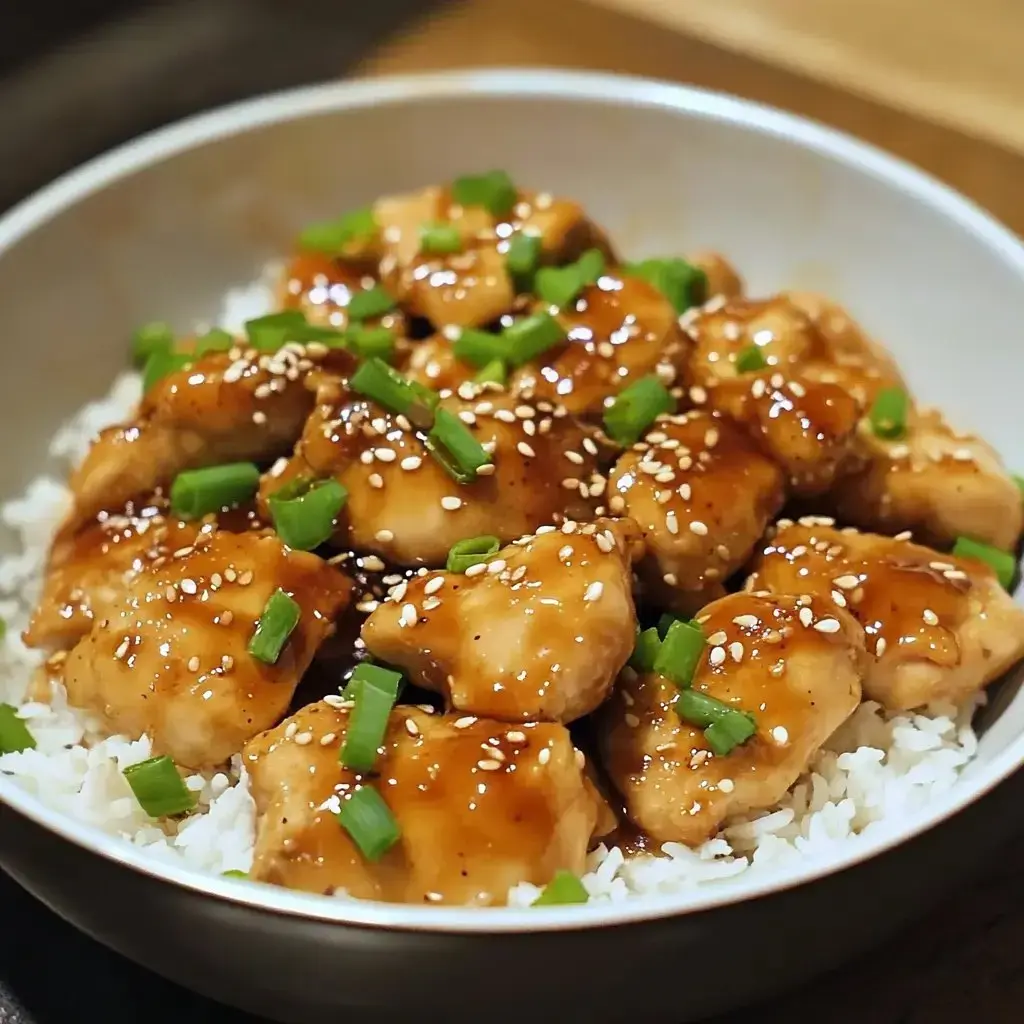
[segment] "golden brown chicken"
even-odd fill
[[[759,450],[743,430],[729,419],[702,410],[658,419],[641,443],[622,454],[608,478],[609,508],[614,513],[629,516],[641,526],[646,542],[646,555],[638,567],[647,597],[657,604],[688,615],[723,593],[725,580],[743,565],[783,503],[783,472]]]
[[[716,755],[701,729],[682,721],[675,707],[680,691],[669,679],[654,673],[639,675],[627,667],[611,700],[599,716],[598,733],[603,762],[624,799],[629,818],[654,839],[698,845],[713,836],[727,817],[767,808],[778,802],[802,773],[820,747],[853,712],[860,701],[865,654],[862,630],[852,616],[820,598],[774,597],[734,594],[710,604],[698,615],[707,643],[692,681],[692,690],[753,716],[757,732],[726,755]]]
[[[508,890],[523,880],[544,886],[561,869],[582,875],[587,851],[602,809],[602,802],[583,774],[583,756],[574,749],[568,731],[558,724],[511,725],[402,707],[393,710],[372,780],[341,766],[338,753],[346,740],[351,711],[338,700],[309,706],[247,745],[244,755],[259,816],[252,879],[322,894],[342,889],[350,896],[400,902],[475,905],[505,904]],[[400,838],[377,862],[366,858],[337,818],[348,798],[362,786],[373,786],[384,799],[399,828]]]
[[[101,715],[114,731],[133,736],[148,734],[157,753],[170,755],[177,763],[195,768],[225,763],[249,738],[279,722],[322,640],[333,630],[334,619],[346,606],[351,585],[343,574],[312,554],[289,550],[274,536],[217,531],[197,545],[150,564],[132,578],[114,600],[97,609],[91,629],[65,659],[64,678],[70,703]],[[273,663],[261,660],[247,650],[270,599],[280,589],[298,606],[298,618]]]
[[[686,260],[704,273],[706,281],[705,293],[708,299],[713,299],[721,296],[727,299],[737,298],[743,294],[744,286],[738,271],[730,261],[716,251],[702,250],[687,254]]]
[[[630,520],[600,520],[589,525],[570,523],[518,540],[489,560],[460,573],[437,572],[420,576],[402,585],[367,619],[361,634],[368,650],[382,661],[403,668],[419,686],[444,694],[451,709],[508,721],[543,720],[569,722],[592,711],[607,697],[615,676],[631,654],[636,630],[631,565],[644,549],[637,528]]]
[[[747,585],[754,590],[808,594],[847,609],[862,623],[871,660],[864,683],[865,695],[894,711],[915,708],[936,701],[961,701],[996,678],[1024,655],[1024,612],[1001,587],[990,567],[979,562],[940,553],[905,540],[836,529],[829,520],[810,517],[795,524],[783,523],[764,548]]]

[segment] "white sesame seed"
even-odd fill
[[[841,625],[838,620],[831,618],[823,618],[814,623],[813,628],[820,633],[833,634],[840,631]]]
[[[604,587],[602,581],[593,581],[587,588],[584,594],[584,601],[589,602],[598,600],[602,595]]]
[[[780,745],[787,744],[789,737],[788,730],[782,726],[776,726],[771,731],[772,738]]]
[[[477,719],[475,716],[462,716],[454,722],[454,727],[461,730],[467,728],[476,723]]]
[[[404,722],[404,728],[409,735],[414,737],[419,735],[420,733],[419,727],[413,719],[407,718]]]
[[[455,496],[443,496],[440,502],[442,508],[448,511],[456,511],[461,507],[463,503],[461,499]]]
[[[528,458],[533,458],[536,454],[533,448],[525,441],[519,441],[516,446],[519,453]]]
[[[678,582],[677,576],[673,573],[665,573],[662,578],[665,584],[669,586],[676,586]]]
[[[126,636],[121,642],[115,652],[115,658],[119,660],[123,660],[127,653],[129,648],[129,640]]]
[[[666,515],[666,527],[669,533],[675,535],[679,533],[679,526],[675,511],[669,510]]]
[[[428,595],[433,595],[443,587],[446,579],[442,576],[437,576],[430,579],[424,586],[424,593]]]
[[[844,590],[851,590],[857,587],[860,582],[859,577],[855,575],[847,574],[834,579],[833,582],[836,586]]]
[[[744,647],[742,643],[738,641],[734,641],[728,646],[729,653],[733,660],[738,663],[741,662],[744,654]]]
[[[408,627],[412,627],[416,624],[418,617],[417,611],[414,605],[408,603],[403,605],[400,617],[400,625]]]
[[[393,587],[389,594],[389,596],[392,602],[397,603],[401,602],[404,598],[408,588],[408,583],[403,580]]]
[[[180,582],[179,586],[182,592],[189,595],[195,595],[197,592],[197,584],[190,578],[185,578]]]
[[[197,672],[200,667],[200,660],[198,656],[192,656],[187,663],[187,667],[190,672]]]
[[[931,609],[925,608],[922,614],[923,621],[930,626],[935,626],[939,624],[939,618],[935,612]]]
[[[801,607],[798,614],[800,623],[805,627],[809,627],[812,625],[814,618],[812,610],[807,607]]]
[[[719,630],[709,636],[707,640],[708,644],[715,646],[725,645],[728,636],[724,630]]]
[[[893,538],[893,540],[898,541],[910,541],[912,538],[912,531],[906,530],[896,534]]]
[[[388,529],[381,529],[376,532],[375,537],[376,540],[382,542],[391,542],[394,538],[394,533]]]
[[[757,626],[759,620],[756,615],[748,614],[745,614],[734,617],[732,620],[734,624],[739,626],[742,628],[753,628]]]
[[[567,544],[561,547],[558,552],[558,559],[561,561],[565,561],[573,556],[574,550],[572,546]]]
[[[640,723],[639,718],[634,714],[628,711],[624,716],[624,720],[627,726],[631,728],[636,728]]]
[[[711,649],[709,656],[709,663],[714,667],[722,665],[726,660],[727,655],[724,647],[716,646]]]
[[[599,549],[605,553],[610,553],[615,547],[615,542],[612,534],[607,530],[595,536],[595,541]]]
[[[506,738],[509,742],[516,743],[521,743],[526,742],[527,737],[523,731],[513,730],[506,733]]]
[[[285,737],[288,739],[292,739],[298,731],[298,726],[296,722],[290,722],[285,729]]]
[[[731,793],[736,787],[736,783],[731,780],[733,779],[718,779],[718,788],[724,793]]]
[[[463,410],[458,413],[458,418],[464,423],[468,425],[475,425],[477,421],[475,414],[471,411],[467,410]]]
[[[465,570],[464,575],[471,578],[484,574],[487,570],[487,562],[479,562],[470,566]]]
[[[691,484],[683,482],[679,487],[678,492],[679,496],[685,501],[689,501],[692,493]]]
[[[538,764],[545,765],[550,761],[551,755],[551,750],[547,747],[543,747],[538,753]]]
[[[709,533],[707,525],[698,519],[689,524],[690,531],[696,535],[701,536],[705,536]]]
[[[375,456],[378,461],[386,463],[390,463],[396,461],[397,456],[394,450],[382,448],[377,448],[375,451]]]
[[[422,463],[422,458],[419,456],[409,456],[402,459],[400,463],[401,470],[410,471],[419,468]]]
[[[831,598],[835,604],[842,608],[847,608],[847,600],[841,591],[837,590],[831,590]]]
[[[303,732],[295,735],[294,740],[295,744],[303,746],[308,745],[313,741],[313,732]]]
[[[501,769],[501,764],[499,761],[492,759],[482,759],[477,762],[477,766],[480,770],[487,771],[497,771]]]
[[[954,460],[967,462],[968,461],[973,461],[974,456],[970,449],[966,448],[958,448],[953,451],[952,456]]]
[[[563,452],[564,457],[574,464],[579,465],[584,463],[584,457],[577,452],[572,450]]]
[[[880,658],[884,654],[887,644],[887,643],[884,637],[879,637],[876,642],[875,647],[875,656]]]
[[[382,559],[375,555],[368,555],[362,557],[361,561],[362,567],[370,571],[381,571],[385,568],[385,564]]]
[[[377,473],[373,473],[369,475],[368,480],[370,486],[376,489],[380,489],[384,487],[384,481],[381,475]]]
[[[495,575],[499,574],[506,568],[507,564],[505,560],[499,558],[487,564],[487,570],[488,574]]]

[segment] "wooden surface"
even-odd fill
[[[1024,157],[848,92],[836,84],[828,85],[708,44],[713,32],[700,39],[655,27],[648,21],[577,0],[469,0],[417,26],[372,56],[359,70],[366,74],[498,64],[565,66],[611,70],[677,80],[745,96],[808,116],[866,139],[921,166],[966,193],[1024,234]],[[848,966],[754,1010],[728,1015],[714,1024],[747,1024],[751,1021],[828,1024],[1021,1024],[1024,1020],[1024,887],[1019,880],[1024,846],[1023,838],[981,879],[893,941]],[[876,16],[890,26],[899,0],[640,0],[600,0],[608,7],[659,8],[666,19],[718,11],[771,7],[792,17],[812,8],[835,13],[834,26],[842,24],[839,9],[866,19]],[[931,10],[960,8],[963,13],[957,25],[967,43],[972,11],[1005,8],[1024,20],[1024,0],[913,0]],[[932,25],[905,48],[927,50],[940,26]],[[900,47],[877,54],[899,74]],[[935,54],[920,53],[917,69],[928,67]],[[930,103],[941,107],[946,93],[936,89]],[[1010,40],[992,58],[1005,59]],[[830,78],[827,60],[818,72]],[[1024,55],[1017,72],[1024,83]],[[1014,117],[1024,116],[1024,100]],[[771,45],[783,46],[781,35]]]

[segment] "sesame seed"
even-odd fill
[[[179,586],[182,592],[189,595],[195,595],[198,589],[195,581],[190,578],[185,578],[180,582]]]
[[[709,645],[716,646],[725,645],[728,636],[724,630],[718,630],[706,639]]]
[[[574,757],[577,767],[581,770],[586,766],[586,759],[583,751],[577,748],[574,748]]]
[[[121,660],[126,656],[129,648],[129,639],[125,637],[116,650],[114,655],[116,659]]]
[[[312,732],[305,732],[294,735],[294,741],[297,745],[301,745],[303,746],[308,745],[312,742],[313,738]]]
[[[422,463],[422,458],[419,456],[409,456],[402,459],[400,463],[401,470],[410,471],[419,468]]]
[[[533,448],[525,441],[519,441],[516,446],[519,453],[528,458],[534,458],[536,454]]]
[[[419,728],[414,720],[408,717],[404,722],[404,726],[407,733],[411,736],[418,736],[420,732]]]
[[[840,631],[841,625],[838,620],[831,618],[825,618],[815,622],[813,628],[820,633],[833,634]]]
[[[490,562],[487,566],[487,574],[496,575],[502,572],[506,568],[507,564],[505,560],[500,558]]]
[[[723,664],[726,660],[726,652],[724,647],[716,646],[711,649],[709,656],[709,662],[713,667],[717,667]]]
[[[400,625],[410,627],[415,625],[418,617],[416,609],[414,605],[408,603],[403,605],[400,617]]]
[[[527,737],[525,733],[517,730],[513,730],[506,733],[506,739],[513,743],[519,743],[526,742]]]
[[[373,473],[369,475],[368,480],[370,486],[376,489],[380,489],[384,487],[384,481],[381,475],[377,473]]]
[[[165,590],[164,594],[167,601],[172,603],[176,601],[178,597],[177,591],[172,585],[168,585]]]
[[[252,570],[247,570],[239,575],[237,581],[240,586],[244,587],[249,585],[252,581],[254,577],[254,574]]]
[[[847,608],[847,602],[845,597],[841,591],[837,590],[831,590],[831,597],[833,602],[842,608]]]
[[[461,730],[467,728],[476,723],[477,719],[475,716],[466,716],[458,718],[454,723],[454,727]]]
[[[381,571],[385,568],[385,564],[382,559],[375,555],[362,556],[361,562],[361,566],[366,569],[372,571]]]
[[[834,578],[833,582],[836,586],[844,590],[851,590],[858,586],[860,581],[858,576],[850,574]]]
[[[221,657],[221,667],[226,672],[230,671],[234,665],[234,658],[231,656],[226,654]]]
[[[689,501],[692,493],[691,484],[683,482],[679,487],[678,492],[679,496],[685,501]]]
[[[724,793],[730,793],[734,791],[735,785],[732,779],[728,778],[723,778],[718,783],[718,789]]]
[[[285,737],[288,739],[292,739],[298,731],[298,725],[294,722],[290,722],[285,729]]]
[[[320,745],[326,747],[336,740],[337,734],[333,732],[327,732],[319,740]]]
[[[582,441],[582,446],[589,454],[594,456],[598,455],[599,450],[594,440],[589,437],[585,437]]]
[[[876,642],[875,647],[875,656],[880,658],[884,654],[887,644],[885,637],[879,637]]]
[[[373,462],[375,457],[373,450],[367,449],[362,452],[359,457],[362,464],[369,465]]]
[[[428,595],[433,595],[443,587],[446,579],[442,576],[437,576],[430,579],[424,586],[424,593]]]
[[[966,448],[956,448],[952,454],[952,458],[957,461],[961,461],[965,462],[969,461],[973,461],[974,456],[970,449]]]
[[[730,642],[728,649],[730,655],[736,663],[741,662],[744,654],[744,648],[742,643],[738,641]]]
[[[443,496],[440,502],[442,509],[449,511],[454,511],[460,509],[463,503],[461,499],[455,496]]]
[[[375,456],[378,461],[386,463],[394,462],[397,457],[396,452],[390,449],[377,448],[375,451]]]
[[[605,531],[595,536],[595,541],[599,549],[605,553],[609,553],[614,550],[615,544],[613,536],[609,531]]]
[[[375,537],[376,540],[382,542],[391,542],[394,538],[394,533],[388,529],[381,529],[376,532]]]
[[[735,617],[732,619],[733,623],[743,628],[753,628],[757,626],[759,620],[756,615],[748,614],[744,614]]]
[[[809,627],[812,625],[814,618],[812,610],[807,607],[801,607],[798,615],[800,623],[805,627]]]
[[[636,728],[640,723],[639,718],[634,714],[628,711],[624,716],[624,720],[627,726],[631,728]]]
[[[936,613],[932,609],[926,608],[922,614],[923,621],[930,626],[935,626],[939,624],[939,619]]]
[[[771,736],[778,744],[782,745],[788,742],[789,736],[788,730],[782,726],[776,726],[771,731]]]
[[[673,573],[669,572],[664,574],[662,578],[665,584],[669,586],[676,586],[678,582],[677,576]]]
[[[401,581],[392,589],[389,595],[391,601],[397,603],[402,601],[408,588],[408,585],[406,581]]]
[[[424,600],[422,607],[423,611],[428,612],[433,610],[440,606],[442,602],[437,597],[429,597]]]
[[[589,602],[598,600],[602,595],[604,587],[602,581],[595,581],[588,586],[584,594],[584,601]]]
[[[506,758],[503,752],[492,745],[487,744],[483,744],[482,749],[488,756],[499,762],[504,762]]]
[[[695,520],[688,525],[691,532],[699,536],[706,536],[709,532],[706,524],[699,520]]]
[[[464,573],[465,576],[471,578],[484,574],[487,570],[487,562],[480,562],[472,565],[467,568]]]
[[[675,511],[669,510],[666,515],[666,527],[669,533],[675,535],[679,533],[679,526]]]
[[[475,425],[477,421],[476,416],[472,411],[467,410],[463,410],[458,413],[458,417],[464,424],[471,425]]]
[[[565,561],[570,558],[571,558],[574,552],[574,548],[570,545],[565,545],[558,550],[558,559],[561,561]]]
[[[220,623],[225,626],[230,625],[233,620],[233,613],[230,609],[226,609],[219,615]]]
[[[538,763],[545,766],[550,760],[551,756],[551,750],[547,747],[543,747],[538,754]]]
[[[477,762],[477,766],[480,770],[487,771],[496,771],[500,770],[502,764],[498,761],[493,759],[482,759]]]
[[[504,409],[496,409],[493,414],[494,418],[505,423],[513,423],[516,421],[516,417],[512,411]]]
[[[898,541],[907,541],[911,540],[912,536],[912,531],[906,530],[896,534],[893,538],[893,540]]]

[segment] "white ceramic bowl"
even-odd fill
[[[728,254],[746,275],[752,294],[792,286],[821,289],[845,304],[894,351],[915,390],[994,442],[1010,464],[1024,467],[1024,448],[1015,415],[1019,390],[1011,362],[1024,310],[1024,248],[1011,234],[959,195],[890,156],[820,126],[740,100],[672,85],[601,75],[509,70],[460,73],[337,84],[271,96],[200,116],[135,141],[77,170],[11,211],[0,222],[0,331],[6,347],[0,401],[7,443],[0,455],[4,499],[46,468],[46,443],[64,416],[103,392],[124,364],[131,326],[159,314],[187,325],[214,313],[225,289],[252,279],[266,260],[282,253],[300,225],[375,196],[499,165],[523,183],[578,197],[629,256],[711,246]],[[949,822],[1024,763],[1024,696],[1004,686],[973,762],[954,791],[895,837],[866,839],[833,862],[770,879],[621,905],[533,910],[466,910],[332,901],[278,889],[202,877],[151,861],[138,851],[48,810],[0,776],[0,863],[61,913],[128,955],[202,991],[288,1020],[333,1020],[341,1006],[360,1006],[444,1017],[448,1006],[484,1011],[491,1022],[518,1017],[524,1000],[552,1015],[593,1004],[596,1018],[670,1010],[674,1022],[753,997],[830,964],[921,906],[955,871],[986,852],[977,821],[991,843],[1003,833],[1005,795]],[[691,952],[702,964],[682,994],[664,981]],[[876,862],[872,858],[944,822],[944,827]],[[728,944],[730,963],[712,963],[717,941]],[[727,943],[743,927],[745,943]]]

